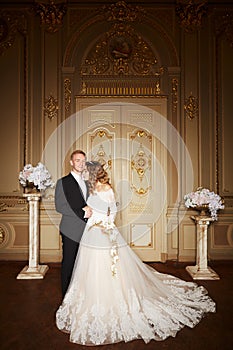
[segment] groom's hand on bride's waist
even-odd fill
[[[91,217],[92,213],[92,209],[88,206],[84,206],[86,207],[82,208],[85,212],[84,218],[88,218],[87,219]]]

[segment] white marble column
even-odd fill
[[[196,262],[196,266],[187,266],[186,269],[192,277],[193,279],[200,280],[216,280],[220,279],[217,273],[208,266],[208,257],[207,253],[208,253],[207,245],[208,233],[208,227],[213,220],[210,216],[200,215],[196,216],[192,216],[192,219],[196,222],[197,241]]]
[[[29,194],[25,194],[22,196],[26,197],[29,203],[29,261],[28,265],[24,267],[22,271],[18,274],[17,279],[43,279],[48,269],[48,265],[39,265],[39,202],[41,198],[41,193],[31,193]]]

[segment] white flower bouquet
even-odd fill
[[[98,226],[102,228],[104,233],[106,233],[109,235],[110,241],[114,240],[116,238],[113,233],[118,232],[113,229],[116,227],[114,221],[108,216],[104,217],[100,219],[100,218],[95,217],[95,215],[91,215],[93,216],[88,220],[88,227],[89,225],[91,229],[92,226]]]
[[[55,185],[51,178],[51,175],[43,164],[39,162],[34,168],[31,164],[26,164],[23,169],[19,174],[19,180],[20,184],[24,187],[29,187],[30,185],[31,184],[39,190],[44,190]]]
[[[184,196],[185,206],[188,208],[192,207],[193,208],[197,208],[201,207],[206,206],[210,212],[212,219],[217,220],[217,211],[220,209],[224,209],[223,201],[219,195],[215,193],[210,191],[211,190],[204,188],[200,187],[194,192],[189,193]]]

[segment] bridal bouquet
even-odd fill
[[[29,187],[31,184],[39,190],[44,190],[50,187],[54,187],[54,182],[52,182],[51,175],[43,164],[39,162],[34,168],[31,164],[26,164],[23,169],[19,174],[19,180],[20,184],[24,187]]]
[[[215,193],[210,191],[211,190],[204,188],[200,187],[194,192],[189,193],[184,196],[185,204],[185,206],[188,208],[192,207],[195,208],[206,206],[210,212],[212,219],[217,220],[217,211],[220,209],[224,209],[223,201],[219,195]]]
[[[88,220],[88,224],[90,227],[94,226],[98,226],[102,228],[104,233],[107,233],[111,242],[115,241],[117,232],[118,231],[114,230],[115,226],[115,224],[113,220],[111,220],[109,216],[106,216],[106,218],[100,218],[94,216],[96,215],[94,215]]]

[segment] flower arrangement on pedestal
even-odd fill
[[[34,167],[30,164],[26,164],[23,169],[19,174],[19,181],[20,183],[23,187],[36,188],[38,191],[45,190],[50,187],[54,187],[54,182],[52,181],[51,176],[49,172],[45,166],[40,162]]]
[[[213,220],[217,220],[217,211],[220,209],[224,209],[223,201],[219,195],[205,188],[200,187],[194,192],[189,193],[184,196],[185,206],[188,208],[192,207],[198,210],[203,210],[204,208],[208,209]]]

